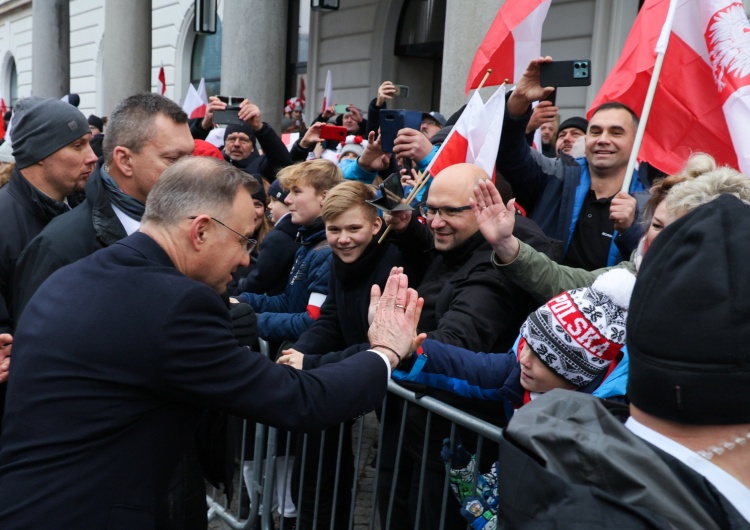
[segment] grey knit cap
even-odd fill
[[[18,169],[23,169],[47,157],[90,132],[86,117],[75,107],[68,103],[55,98],[44,98],[31,96],[20,100],[16,103],[11,126],[11,133],[13,149],[13,154]]]

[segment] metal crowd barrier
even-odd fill
[[[317,458],[319,462],[316,487],[313,530],[329,530],[317,524],[319,493],[325,489],[333,488],[333,518],[339,522],[331,521],[329,529],[340,528],[341,518],[345,519],[348,530],[391,529],[391,520],[398,480],[398,471],[393,478],[387,507],[378,507],[378,484],[380,477],[382,450],[384,446],[383,432],[372,413],[356,419],[351,430],[351,440],[344,440],[344,423],[338,430],[338,453],[334,483],[321,483],[322,447],[320,454],[308,454],[308,435],[302,435],[301,458],[304,463],[309,458]],[[250,493],[250,510],[246,517],[240,517],[240,493],[246,487],[243,477],[245,439],[249,434],[248,422],[243,422],[242,447],[233,500],[212,488],[207,497],[209,523],[220,518],[228,527],[236,529],[290,530],[290,525],[282,519],[274,524],[273,504],[276,475],[276,458],[295,454],[291,436],[287,436],[286,448],[277,455],[277,442],[279,434],[276,429],[259,424],[254,428],[255,443],[252,461],[263,465],[254,465]],[[402,456],[407,412],[409,407],[416,406],[426,410],[427,417],[416,506],[422,508],[427,451],[433,456],[441,448],[427,445],[433,414],[451,421],[450,436],[454,440],[457,424],[477,434],[476,453],[480,458],[485,441],[498,442],[503,434],[501,428],[428,396],[420,396],[389,380],[388,393],[380,414],[385,414],[387,401],[397,398],[404,399],[404,407],[400,423],[394,469],[398,470]],[[352,484],[341,484],[338,478],[342,463],[340,450],[343,443],[352,443],[354,455],[354,479]],[[439,530],[444,530],[446,509],[458,512],[459,507],[449,490],[448,474],[444,473],[442,505],[430,508],[441,514]],[[369,436],[369,449],[373,449],[373,430],[377,430],[377,449],[374,468],[368,472],[373,475],[371,496],[361,488],[361,482],[370,483],[369,478],[362,480],[361,474],[365,474],[370,463],[365,461],[367,447],[363,440]],[[351,488],[351,507],[336,507],[337,490],[343,487]],[[280,479],[286,489],[289,474],[285,468]],[[420,510],[418,508],[414,528],[420,528]],[[268,355],[268,344],[261,344],[262,353]],[[299,483],[303,481],[306,466],[302,465]],[[282,514],[285,507],[283,498],[278,500]],[[303,498],[302,485],[300,484],[297,499]],[[321,436],[333,434],[331,430]],[[474,475],[474,487],[477,479]]]

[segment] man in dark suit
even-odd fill
[[[222,161],[204,157],[183,159],[165,171],[150,194],[140,231],[53,274],[28,304],[15,330],[5,427],[0,442],[0,527],[119,528],[155,528],[154,511],[164,495],[169,476],[206,407],[219,406],[231,413],[287,430],[320,430],[373,409],[383,400],[390,369],[410,347],[418,316],[416,293],[407,290],[403,274],[389,283],[379,305],[384,316],[397,305],[406,308],[393,318],[374,321],[370,336],[374,349],[357,354],[349,360],[316,370],[302,372],[272,362],[240,346],[233,335],[229,313],[220,296],[236,267],[247,264],[253,229],[251,194],[258,186],[256,179]]]

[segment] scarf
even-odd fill
[[[145,210],[145,204],[142,202],[124,193],[107,171],[106,166],[102,165],[100,169],[100,173],[103,184],[110,200],[112,204],[123,212],[129,217],[140,222]]]

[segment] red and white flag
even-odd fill
[[[738,0],[671,0],[677,2],[674,19],[649,119],[638,158],[649,162],[663,171],[673,173],[681,169],[692,151],[701,151],[711,154],[719,164],[731,165],[750,175],[750,145],[747,141],[750,119],[750,25],[742,2]],[[647,0],[641,9],[624,47],[622,55],[602,87],[589,112],[604,102],[617,101],[628,105],[640,116],[656,58],[655,48],[667,15],[670,0]]]
[[[467,105],[426,170],[434,176],[447,167],[459,163],[471,163],[480,167],[494,179],[495,163],[499,146],[505,107],[506,85],[499,87],[486,103],[483,102],[479,93],[475,91]]]
[[[160,95],[164,95],[166,91],[166,80],[164,67],[162,61],[159,71],[158,76]]]
[[[202,118],[206,114],[207,103],[202,99],[198,90],[197,91],[191,83],[182,106],[183,111],[187,114],[189,119]],[[205,93],[205,86],[202,79],[201,81],[204,93]]]
[[[321,113],[325,112],[327,107],[333,105],[332,89],[332,74],[330,70],[327,71],[326,82],[323,97],[322,108]]]
[[[513,83],[520,78],[531,60],[540,55],[541,47],[542,27],[552,0],[506,0],[498,12],[476,53],[472,62],[466,84],[466,93],[478,87],[488,68],[492,68],[492,71],[484,86],[500,85],[507,79],[509,83]]]

